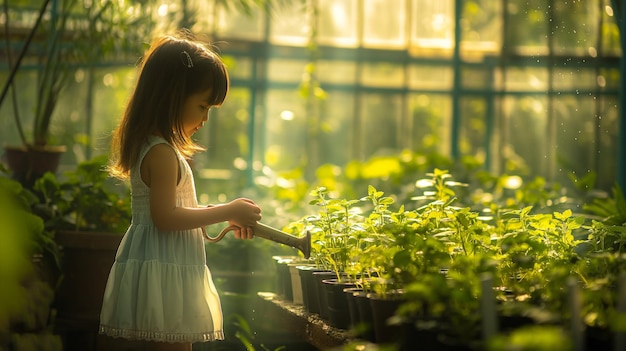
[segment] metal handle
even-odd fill
[[[267,225],[257,222],[253,229],[255,235],[264,239],[269,240],[299,249],[303,254],[305,258],[310,258],[311,238],[311,234],[307,231],[306,235],[302,237],[297,237]],[[218,242],[229,232],[238,229],[239,227],[232,225],[225,228],[215,237],[210,237],[203,228],[203,232],[206,239],[210,242]]]

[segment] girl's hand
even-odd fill
[[[251,227],[247,227],[245,228],[239,227],[231,221],[229,221],[229,226],[238,228],[233,230],[234,236],[238,239],[252,239],[254,236],[254,232],[252,228]]]
[[[254,236],[253,235],[252,227],[261,219],[261,210],[252,200],[244,198],[238,198],[224,205],[228,208],[229,223],[238,227],[241,228],[240,234],[246,238]]]

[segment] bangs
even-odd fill
[[[229,76],[225,66],[221,60],[214,54],[212,54],[204,60],[202,60],[202,65],[207,67],[202,67],[203,76],[198,81],[198,86],[191,90],[195,92],[210,90],[210,95],[207,104],[215,106],[220,106],[224,101],[227,95],[229,88]]]

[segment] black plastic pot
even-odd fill
[[[402,294],[394,294],[393,296],[385,297],[381,297],[375,294],[371,293],[366,296],[368,297],[370,303],[372,314],[372,323],[374,331],[376,343],[381,344],[395,343],[400,339],[402,330],[401,326],[397,325],[391,325],[389,322],[390,318],[393,317],[397,309],[404,301]]]
[[[350,311],[349,311],[347,298],[343,289],[355,287],[356,283],[350,280],[338,280],[336,277],[331,279],[326,279],[321,282],[324,284],[327,300],[328,312],[328,321],[333,327],[344,329],[348,329],[350,324]]]
[[[316,272],[322,272],[327,271],[321,268],[313,266],[297,266],[300,276],[302,288],[303,298],[303,306],[307,312],[315,314],[319,314],[320,310],[318,291],[317,285],[313,275]]]
[[[317,292],[317,297],[319,308],[318,315],[324,320],[328,322],[329,321],[329,317],[328,302],[325,287],[323,280],[328,279],[336,278],[336,273],[329,271],[320,271],[318,272],[313,272],[313,282],[314,288]]]

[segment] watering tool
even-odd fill
[[[257,222],[257,224],[253,227],[254,235],[261,238],[269,240],[299,249],[303,253],[305,258],[310,258],[311,240],[310,232],[307,231],[306,235],[301,237],[297,237],[267,225]],[[233,226],[228,226],[221,231],[216,237],[212,237],[205,235],[206,239],[211,242],[218,242],[229,232],[237,229],[239,227]]]

